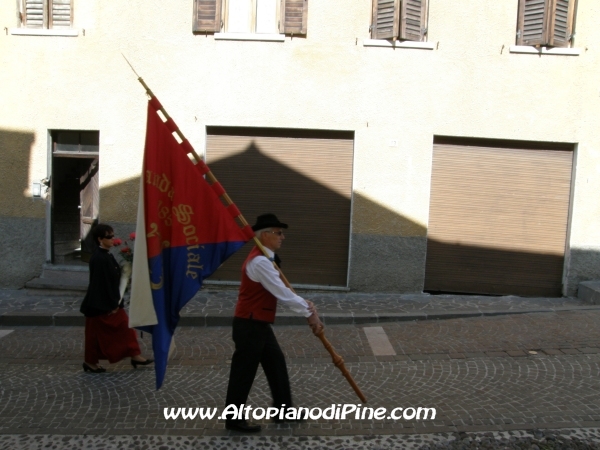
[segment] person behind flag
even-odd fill
[[[265,247],[270,258],[265,257],[259,247],[254,247],[242,266],[242,278],[232,326],[232,337],[235,344],[235,349],[232,359],[226,399],[226,405],[235,405],[238,409],[246,403],[250,391],[259,365],[263,367],[273,398],[273,406],[277,408],[292,407],[291,391],[285,357],[277,341],[271,326],[275,319],[277,305],[278,301],[286,304],[294,311],[305,316],[314,334],[320,332],[323,327],[313,303],[298,296],[284,284],[273,264],[278,258],[275,253],[281,246],[284,239],[283,229],[287,229],[288,225],[279,221],[275,215],[269,213],[258,216],[256,224],[252,228],[261,244]],[[226,429],[244,432],[257,432],[261,430],[261,425],[251,425],[243,418],[227,416]]]
[[[139,365],[148,365],[154,360],[142,357],[135,331],[129,328],[128,322],[129,318],[123,309],[119,287],[121,272],[120,266],[110,252],[110,248],[114,246],[114,232],[112,227],[106,224],[98,224],[92,231],[94,240],[98,245],[89,262],[89,283],[86,295],[80,307],[80,312],[86,316],[85,329],[85,351],[83,367],[85,372],[100,373],[107,371],[98,364],[100,359],[108,359],[110,363],[115,363],[126,357],[131,357],[131,364],[135,369]]]

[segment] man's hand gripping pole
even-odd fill
[[[318,328],[313,328],[313,334],[319,338],[323,344],[325,348],[330,354],[332,358],[332,361],[336,367],[340,370],[357,395],[363,403],[368,403],[366,398],[356,383],[346,367],[343,359],[335,350],[332,345],[325,336],[323,324],[321,324]],[[295,292],[286,277],[275,263],[273,263],[275,268],[277,269],[284,284],[290,289]],[[256,237],[255,239],[256,244],[267,257],[269,256],[264,247]]]

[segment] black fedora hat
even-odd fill
[[[279,221],[275,215],[270,213],[266,213],[258,216],[256,222],[256,224],[252,226],[252,231],[257,231],[263,229],[272,227],[283,228],[287,229],[288,225]]]

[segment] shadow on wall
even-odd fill
[[[344,287],[362,291],[384,291],[421,292],[423,283],[425,236],[424,227],[358,194],[352,195],[352,133],[348,142],[348,136],[309,130],[298,136],[277,130],[229,129],[217,129],[210,132],[207,147],[207,161],[211,169],[251,225],[259,214],[272,212],[290,226],[280,253],[286,276],[293,284]],[[241,266],[252,244],[250,243],[221,267],[210,279],[221,281],[239,281]],[[323,161],[335,160],[337,151],[341,152],[338,166],[327,167],[322,165]],[[299,142],[305,142],[316,149],[303,147]],[[316,153],[321,147],[328,156]],[[292,165],[303,165],[301,170],[295,170]],[[351,222],[355,224],[351,233]]]
[[[302,284],[345,286],[347,278],[351,204],[350,195],[346,196],[334,191],[267,156],[253,143],[242,152],[213,162],[208,160],[210,168],[251,225],[259,214],[270,212],[275,213],[280,220],[290,225],[285,234],[286,240],[279,252],[286,275],[292,282]],[[241,265],[250,248],[251,243],[231,258],[210,278],[216,280],[239,280]]]
[[[564,257],[560,255],[543,254],[521,251],[513,251],[456,244],[451,244],[428,240],[428,255],[435,255],[437,258],[428,258],[426,265],[425,290],[429,292],[454,292],[479,293],[495,295],[508,295],[554,297],[561,297]]]
[[[433,294],[440,293],[460,293],[498,295],[515,295],[525,297],[561,297],[563,293],[563,277],[565,257],[561,255],[544,254],[524,251],[499,249],[448,243],[428,240],[427,245],[428,257],[426,263],[424,290]],[[566,296],[576,296],[579,282],[600,279],[600,251],[592,250],[572,249],[566,282],[567,286]]]
[[[24,217],[42,218],[44,210],[40,203],[25,195],[28,189],[30,164],[32,148],[35,138],[34,133],[0,129],[0,200],[1,212],[2,216]]]
[[[330,286],[346,286],[348,275],[348,257],[351,252],[350,289],[362,291],[383,291],[422,292],[423,282],[426,228],[359,194],[353,194],[353,206],[349,197],[341,194],[269,157],[254,144],[234,156],[209,163],[210,168],[252,226],[259,213],[272,212],[290,225],[280,255],[283,261],[282,267],[287,278],[294,284]],[[135,177],[119,184],[100,188],[100,221],[108,222],[114,227],[117,236],[126,237],[135,227],[139,178]],[[241,266],[253,243],[249,243],[227,261],[210,279],[214,280],[239,282]],[[351,207],[354,215],[354,223],[359,222],[350,238]],[[278,177],[263,176],[272,173]]]
[[[568,290],[567,295],[572,296],[577,295],[578,284],[584,281],[600,280],[600,250],[592,249],[571,249],[570,256],[570,261],[568,279]]]
[[[424,226],[385,207],[358,193],[349,198],[267,156],[255,145],[229,157],[208,164],[251,224],[257,215],[269,211],[274,212],[284,221],[294,217],[281,252],[284,273],[292,283],[345,286],[350,253],[349,286],[352,290],[367,292],[419,292],[423,290],[477,293],[485,291],[473,286],[484,284],[497,284],[497,279],[513,282],[521,273],[541,271],[552,272],[555,281],[562,279],[562,259],[514,252],[520,263],[498,270],[498,256],[493,249],[446,245],[446,250],[464,262],[439,267],[450,281],[468,278],[468,271],[479,270],[474,283],[432,286],[431,282],[436,261],[426,259],[428,245]],[[33,134],[0,129],[0,231],[5,237],[4,256],[0,263],[0,287],[21,287],[28,280],[40,274],[45,257],[45,203],[25,196],[28,187],[32,145],[35,139]],[[117,234],[124,238],[135,229],[139,183],[139,177],[134,177],[123,182],[100,189],[100,220],[112,224]],[[569,295],[575,295],[578,282],[599,278],[600,250],[573,249],[570,256]],[[229,260],[211,279],[239,281],[241,264],[248,251],[247,246]],[[314,261],[330,261],[330,271],[314,270]],[[535,292],[519,292],[515,290],[503,293],[519,295],[551,295]],[[352,235],[348,226],[352,207]],[[279,174],[278,178],[266,177],[264,173]],[[100,171],[107,170],[100,156]],[[241,180],[235,173],[241,170],[245,175]],[[323,248],[331,249],[324,255]],[[558,289],[555,283],[550,289]]]
[[[292,284],[331,285],[337,280],[340,286],[345,286],[349,238],[351,259],[349,285],[352,290],[367,292],[447,292],[480,294],[561,297],[564,257],[558,256],[445,243],[426,239],[426,227],[358,193],[354,193],[352,200],[353,227],[351,237],[343,220],[350,217],[349,199],[267,157],[257,147],[250,147],[243,153],[211,163],[210,168],[249,222],[253,224],[257,215],[271,210],[283,221],[300,210],[301,216],[290,225],[280,254],[283,261],[282,269]],[[119,236],[125,238],[135,229],[139,176],[101,190],[101,219],[110,222]],[[575,296],[579,282],[599,279],[600,251],[571,249],[567,296]],[[210,279],[217,280],[240,281],[240,267],[252,244],[249,243],[223,265]],[[332,274],[314,270],[313,261],[322,257],[322,249],[330,246],[341,260]],[[285,186],[269,178],[256,175],[255,168],[265,168],[268,173],[281,173],[286,181]],[[235,174],[242,166],[248,175],[241,181]],[[428,250],[431,254],[444,254],[444,259],[426,258]],[[329,225],[341,227],[340,233],[329,233]],[[305,192],[312,192],[315,198],[306,198]],[[339,221],[320,221],[325,217]],[[336,205],[333,212],[330,205]]]
[[[425,227],[357,193],[350,199],[269,157],[255,141],[241,151],[208,164],[251,224],[258,214],[269,211],[274,212],[285,222],[289,216],[294,219],[281,252],[285,272],[292,283],[344,286],[347,264],[348,238],[351,244],[350,287],[354,290],[369,292],[378,291],[419,292],[425,289],[432,292],[451,292],[481,294],[561,297],[562,293],[564,257],[518,250],[510,251],[427,240]],[[568,281],[568,295],[575,295],[578,282],[586,278],[585,273],[592,277],[597,271],[586,269],[581,263],[585,260],[598,266],[600,253],[595,251],[573,251],[571,255],[571,268]],[[239,270],[248,250],[243,250],[228,261],[211,279],[239,280]],[[325,273],[313,263],[333,255],[329,268],[336,273]],[[351,236],[347,233],[352,205],[353,227]],[[335,214],[335,219],[327,222]]]
[[[114,228],[115,236],[131,245],[132,243],[128,236],[136,230],[138,199],[140,181],[140,177],[138,176],[113,185],[104,187],[100,189],[100,222],[108,223]],[[102,171],[102,160],[100,164]]]
[[[369,292],[373,291],[388,292],[419,293],[423,291],[427,230],[425,226],[378,203],[355,191],[353,195],[353,229],[351,247],[352,261],[350,273],[350,287],[354,290]]]
[[[33,133],[4,129],[0,129],[0,233],[3,237],[3,255],[0,261],[0,287],[22,287],[25,282],[39,274],[45,259],[45,202],[41,200],[35,200],[28,196],[31,153],[32,146],[36,138]]]
[[[118,223],[128,224],[127,234],[134,230],[137,215],[138,199],[140,180],[139,175],[116,184],[100,188],[100,214],[99,218],[101,222]],[[102,162],[102,155],[100,158],[100,174],[104,171],[110,170],[108,162]]]

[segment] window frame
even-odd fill
[[[27,3],[28,0],[19,0],[19,9],[20,27],[35,30],[69,30],[73,28],[73,20],[74,0],[67,0],[68,6],[69,16],[69,22],[68,26],[62,25],[55,25],[54,20],[54,16],[52,13],[55,1],[62,1],[55,6],[67,6],[63,4],[64,0],[41,0],[38,2],[42,4],[42,22],[41,26],[28,24]]]
[[[286,35],[307,37],[308,0],[276,0],[277,14],[276,18],[278,31],[274,33],[256,33],[256,12],[253,19],[252,32],[248,33],[238,32],[221,32],[227,29],[228,23],[228,17],[223,16],[228,13],[228,0],[193,0],[193,9],[192,32],[196,34],[214,34],[217,39],[283,41]]]
[[[281,26],[280,22],[281,20],[281,1],[275,0],[275,18],[277,26],[277,30],[270,33],[260,33],[256,31],[258,14],[258,0],[248,0],[251,4],[250,9],[249,26],[249,31],[244,32],[232,31],[229,30],[229,18],[230,20],[229,8],[231,0],[222,0],[222,8],[221,15],[223,18],[223,32],[233,34],[242,33],[270,35],[279,34]]]
[[[427,42],[428,33],[429,9],[429,0],[372,0],[372,5],[371,24],[369,28],[370,36],[371,40],[387,40],[393,42]],[[420,13],[420,26],[418,39],[415,33],[411,33],[411,28],[408,24],[411,17],[409,13],[409,9],[415,10],[415,3],[419,3]],[[386,8],[383,4],[387,4],[388,11],[387,16],[393,18],[391,22],[391,27],[388,26],[384,31],[379,32],[378,21],[381,11]]]
[[[519,0],[517,13],[516,42],[516,46],[527,46],[550,49],[557,48],[573,48],[574,44],[575,30],[578,0],[543,0],[543,3],[536,3],[533,7],[537,5],[543,5],[541,10],[535,11],[529,11],[531,25],[528,27],[526,20],[527,13],[526,9],[528,1],[534,0]],[[560,36],[557,37],[556,29],[557,23],[557,11],[559,7],[559,2],[567,1],[566,24],[566,33],[565,40],[561,41]],[[532,16],[542,14],[541,23]],[[539,31],[537,35],[531,33],[536,31],[536,26]],[[527,41],[526,36],[531,36]]]

